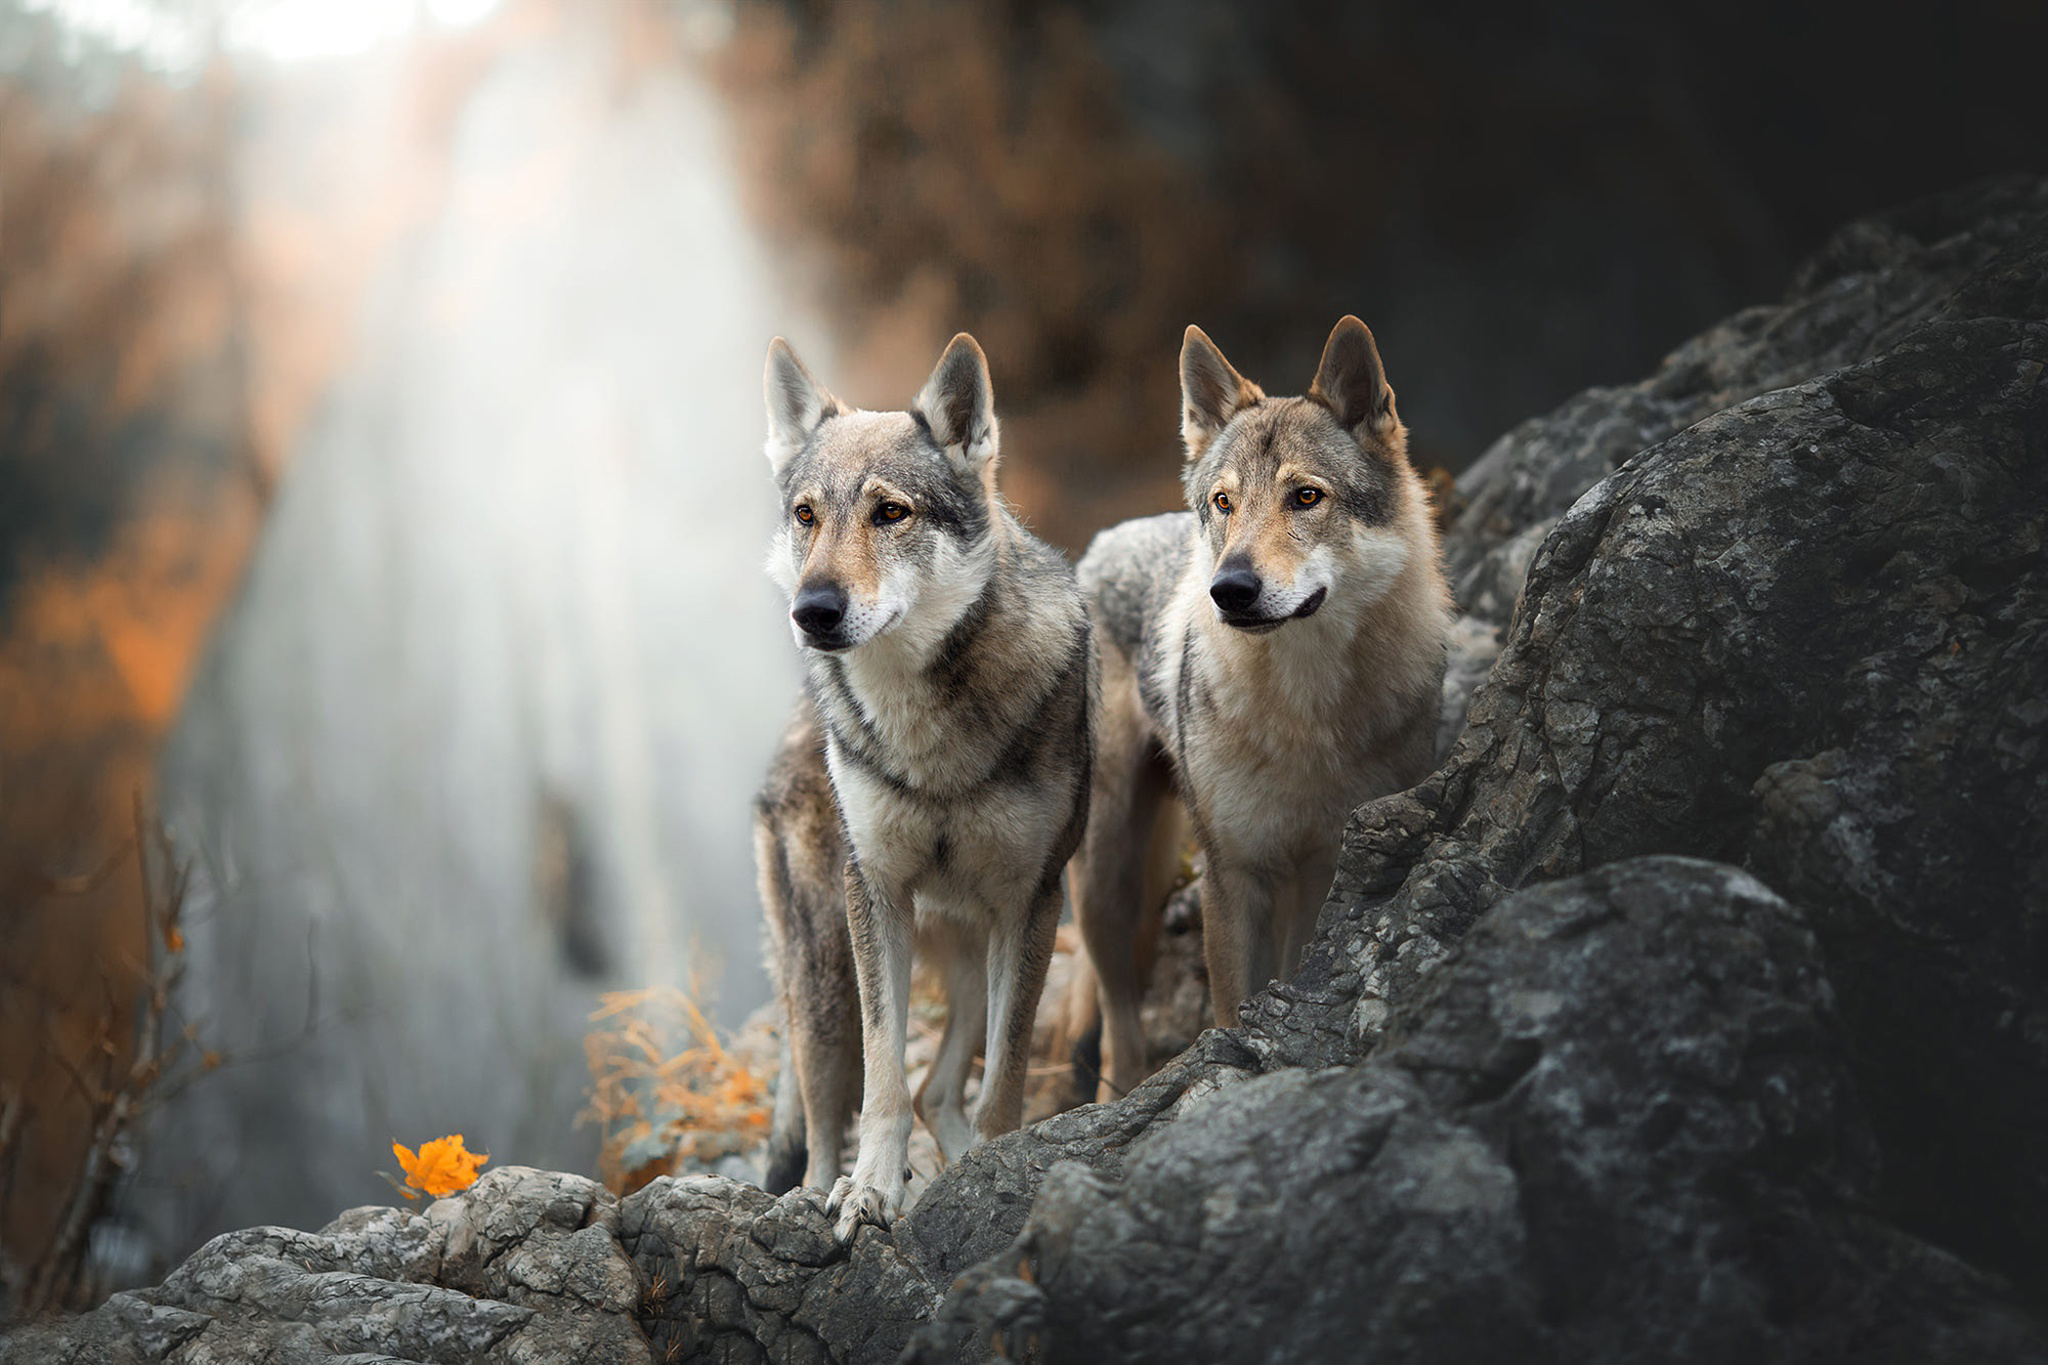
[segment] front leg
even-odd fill
[[[1272,877],[1232,863],[1212,849],[1207,851],[1202,886],[1203,937],[1216,1026],[1230,1029],[1239,1025],[1238,1008],[1252,991],[1263,987],[1272,976],[1275,956],[1271,933],[1274,884]]]
[[[909,894],[891,895],[888,888],[871,885],[854,857],[846,868],[846,905],[861,1004],[864,1075],[863,1099],[858,1128],[858,1153],[852,1176],[839,1178],[827,1200],[826,1213],[837,1215],[836,1234],[841,1243],[850,1243],[862,1220],[887,1227],[901,1211],[905,1192],[912,1113],[904,1066],[913,933],[912,909]]]
[[[914,1111],[937,1141],[944,1162],[956,1162],[975,1141],[965,1102],[965,1090],[977,1055],[983,1048],[986,990],[987,934],[981,926],[933,915],[923,927],[915,948],[929,967],[936,967],[944,983],[947,1009],[946,1024],[936,1056],[913,1102]]]
[[[1016,1129],[1021,1121],[1024,1085],[1037,1009],[1053,949],[1062,903],[1060,875],[1057,871],[1034,891],[1031,902],[1005,916],[990,935],[987,962],[987,1032],[983,1087],[975,1117],[977,1140],[985,1140]]]

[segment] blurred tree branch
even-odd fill
[[[95,1294],[89,1261],[91,1228],[106,1213],[118,1179],[132,1161],[132,1133],[147,1113],[223,1063],[223,1055],[199,1046],[197,1025],[167,1028],[174,994],[186,966],[183,921],[189,877],[167,830],[149,812],[139,792],[134,800],[134,834],[117,856],[133,853],[141,887],[147,962],[140,967],[132,1037],[121,1039],[122,995],[112,969],[101,976],[105,998],[98,1030],[83,1058],[70,1054],[59,1037],[49,1036],[42,1058],[62,1070],[90,1112],[90,1136],[61,1200],[61,1214],[46,1246],[22,1259],[12,1247],[0,1253],[0,1307],[8,1318],[29,1318],[83,1307]],[[0,1090],[0,1222],[5,1220],[15,1189],[20,1156],[34,1128],[33,1086]],[[49,895],[76,895],[104,876],[98,870],[85,878],[45,878]],[[46,1007],[41,1023],[54,1036],[55,1010]]]

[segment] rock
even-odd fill
[[[2002,1298],[1998,1282],[1871,1216],[1877,1157],[1816,941],[1800,914],[1747,873],[1702,861],[1639,859],[1524,892],[1499,904],[1388,1020],[1379,1052],[1357,1068],[1279,1070],[1233,1086],[1135,1145],[1117,1181],[1065,1164],[1052,1168],[1018,1244],[959,1284],[943,1316],[920,1335],[912,1359],[937,1362],[979,1345],[1041,1360],[1578,1360],[2044,1359],[2048,1338]]]
[[[1438,764],[1447,758],[1467,726],[1472,697],[1489,676],[1500,651],[1501,628],[1486,618],[1469,612],[1456,619],[1447,643],[1446,670],[1442,685],[1443,701],[1434,753]]]
[[[1952,295],[1974,276],[2001,269],[1995,263],[2048,212],[2048,180],[2013,177],[1912,203],[1847,225],[1799,269],[1783,303],[1748,308],[1678,347],[1649,378],[1629,387],[1588,389],[1547,416],[1529,420],[1495,442],[1457,481],[1467,505],[1445,539],[1447,567],[1463,610],[1504,625],[1532,557],[1551,525],[1588,489],[1640,452],[1700,420],[1754,398],[1874,358],[1951,305]],[[2047,309],[2018,296],[2007,316],[2039,320]],[[2037,277],[2019,287],[2042,288]]]
[[[91,1365],[139,1362],[191,1365],[258,1360],[283,1365],[345,1358],[434,1362],[651,1362],[654,1358],[634,1317],[642,1294],[639,1276],[618,1239],[618,1203],[600,1184],[579,1176],[508,1166],[485,1174],[469,1190],[430,1205],[424,1212],[372,1207],[349,1210],[316,1234],[264,1227],[225,1234],[207,1243],[156,1288],[116,1295],[103,1307],[64,1324],[22,1328],[0,1342],[4,1365]]]
[[[1270,1066],[1356,1061],[1377,1043],[1378,1022],[1488,907],[1513,888],[1638,854],[1669,851],[1745,862],[1812,913],[1853,1034],[1885,1157],[1884,1199],[1908,1224],[2037,1288],[2048,1290],[2048,993],[2039,945],[2048,941],[2048,772],[2037,760],[2048,686],[2042,545],[2048,530],[2048,331],[2039,306],[2048,271],[2048,226],[2038,212],[2025,231],[1993,213],[1995,250],[1940,249],[1982,263],[1915,329],[1888,331],[1884,354],[1718,413],[1636,456],[1570,507],[1538,554],[1500,661],[1447,768],[1415,789],[1356,812],[1322,932],[1297,980],[1254,1008],[1250,1042]],[[2042,204],[2039,183],[2008,197]],[[1888,288],[1837,280],[1844,294]],[[1945,222],[1931,209],[1898,217]]]
[[[711,1177],[656,1180],[627,1200],[623,1231],[646,1284],[651,1336],[660,1358],[725,1362],[802,1362],[892,1360],[912,1326],[930,1314],[939,1296],[919,1265],[892,1237],[864,1228],[849,1249],[838,1245],[818,1191],[795,1190],[778,1200],[758,1189]]]
[[[1473,926],[1516,889],[1645,854],[1682,853],[1747,862],[1804,906],[1849,1039],[1829,1064],[1853,1068],[1856,1119],[1882,1156],[1847,1184],[1859,1222],[1809,1218],[1812,1256],[1900,1313],[1876,1338],[1942,1356],[1945,1324],[1991,1333],[1962,1355],[2025,1357],[2040,1350],[2036,1329],[1999,1300],[2042,1302],[2048,1088],[2042,959],[2048,772],[2035,761],[2048,690],[2041,556],[2048,470],[2047,184],[2013,180],[1907,209],[1844,232],[1780,309],[1749,313],[1684,348],[1649,389],[1586,395],[1504,446],[1451,547],[1455,562],[1488,572],[1496,611],[1531,540],[1542,537],[1499,661],[1445,770],[1413,791],[1360,808],[1316,942],[1298,977],[1248,1003],[1241,1039],[1264,1078],[1240,1088],[1261,1139],[1221,1170],[1182,1160],[1174,1190],[1143,1173],[1222,1134],[1230,1104],[1136,1143],[1127,1188],[1062,1173],[1048,1181],[1024,1238],[969,1276],[918,1345],[931,1360],[1009,1324],[1061,1359],[1105,1344],[1128,1356],[1195,1349],[1173,1326],[1176,1293],[1227,1282],[1232,1303],[1266,1302],[1279,1266],[1319,1277],[1332,1262],[1312,1203],[1286,1204],[1272,1153],[1335,1120],[1325,1087],[1434,1122],[1398,1087],[1306,1072],[1366,1066],[1402,1043],[1388,1028],[1438,999],[1425,988]],[[1509,1337],[1531,1352],[1552,1337],[1550,1299],[1532,1320],[1499,1277],[1471,1308],[1434,1318],[1449,1336],[1385,1337],[1387,1354],[1482,1356]],[[1034,1236],[1075,1254],[1076,1276],[1111,1275],[1108,1246],[1175,1280],[1126,1314],[1101,1299],[1020,1288],[1019,1265],[1050,1286],[1055,1262],[1034,1259]],[[1700,1334],[1655,1345],[1571,1337],[1566,1354],[1708,1358],[1760,1321],[1737,1296],[1694,1322]],[[1269,1195],[1283,1206],[1254,1231],[1243,1283],[1188,1244],[1213,1200],[1252,1205]],[[1343,1205],[1403,1208],[1398,1162]],[[1557,1149],[1516,1153],[1570,1165],[1598,1158],[1555,1129]],[[1649,427],[1643,403],[1695,390],[1704,412],[1672,408]],[[1926,1265],[1920,1299],[1886,1286],[1905,1263]],[[1350,1282],[1303,1311],[1333,1317],[1362,1290]],[[1801,381],[1715,412],[1725,398],[1790,377]],[[1757,1279],[1732,1250],[1711,1278]],[[1799,1186],[1811,1173],[1779,1163],[1759,1171]],[[1142,1232],[1120,1243],[1114,1205]],[[1972,1258],[1972,1269],[1911,1234]]]
[[[731,1362],[825,1360],[879,1363],[896,1360],[917,1327],[931,1318],[955,1278],[1008,1247],[1023,1227],[1040,1183],[1055,1163],[1115,1176],[1133,1139],[1244,1076],[1251,1057],[1226,1034],[1211,1030],[1192,1049],[1119,1104],[1082,1107],[986,1144],[940,1174],[914,1208],[888,1232],[863,1227],[849,1248],[838,1247],[818,1191],[795,1190],[781,1197],[713,1177],[656,1180],[621,1204],[621,1231],[646,1286],[642,1321],[661,1358]]]

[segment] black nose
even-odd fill
[[[1210,594],[1217,607],[1227,613],[1240,614],[1250,609],[1260,594],[1262,586],[1259,576],[1248,568],[1238,567],[1227,567],[1218,572],[1212,581]]]
[[[837,630],[845,616],[847,600],[845,592],[837,584],[818,584],[801,587],[792,604],[791,615],[797,626],[809,636],[818,637],[828,636]]]

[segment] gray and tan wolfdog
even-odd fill
[[[1231,1027],[1246,995],[1297,965],[1332,881],[1346,815],[1362,801],[1411,786],[1430,770],[1451,608],[1427,492],[1407,459],[1406,440],[1371,332],[1349,315],[1333,329],[1307,396],[1270,398],[1238,373],[1200,329],[1188,327],[1181,355],[1187,511],[1126,522],[1099,534],[1078,567],[1101,652],[1102,696],[1089,827],[1070,874],[1076,917],[1094,969],[1102,1014],[1103,1099],[1128,1090],[1147,1074],[1138,1012],[1147,843],[1167,795],[1177,789],[1203,854],[1202,918],[1214,1020]]]
[[[1025,531],[996,490],[998,430],[986,360],[972,337],[955,336],[908,412],[854,411],[820,387],[782,339],[771,344],[766,367],[767,451],[784,505],[769,571],[790,597],[792,630],[808,661],[808,692],[757,810],[757,848],[788,1017],[805,1137],[788,1111],[774,1144],[785,1177],[806,1137],[808,1182],[821,1185],[839,1172],[839,1135],[854,1094],[861,1095],[857,1161],[827,1199],[842,1242],[865,1220],[888,1225],[903,1207],[912,1110],[904,1062],[913,944],[935,970],[949,999],[946,1031],[916,1107],[948,1159],[1019,1124],[1029,1043],[1062,905],[1061,874],[1085,827],[1090,780],[1096,656],[1086,611],[1066,559]],[[847,959],[857,980],[862,1071],[855,1088],[845,1017]],[[986,1042],[984,1076],[972,1121],[965,1112],[965,1085]],[[836,848],[819,772],[827,773],[845,853],[834,884]]]

